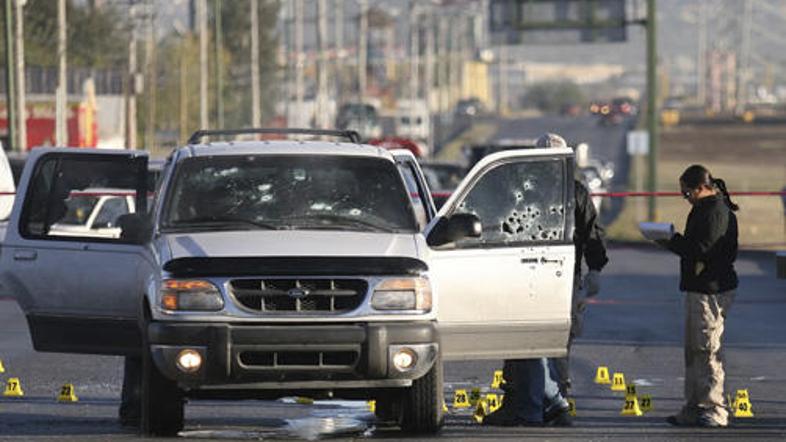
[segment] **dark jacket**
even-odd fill
[[[578,278],[581,274],[581,259],[583,255],[589,269],[600,271],[608,262],[605,244],[605,233],[603,228],[599,223],[597,213],[590,197],[589,192],[585,185],[575,179],[575,228],[574,241],[576,253],[575,274]]]
[[[669,249],[681,257],[680,290],[685,291],[714,294],[738,288],[738,281],[734,266],[738,248],[738,229],[736,216],[726,204],[721,194],[700,199],[693,207],[687,219],[684,234],[677,234],[666,244]]]

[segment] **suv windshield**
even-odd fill
[[[381,232],[416,232],[416,224],[407,193],[395,164],[381,159],[326,156],[266,156],[199,157],[187,159],[178,164],[166,211],[163,215],[161,227],[166,230],[213,230],[290,229],[347,230]]]

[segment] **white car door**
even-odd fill
[[[530,149],[500,152],[485,158],[474,167],[430,224],[427,235],[434,233],[439,223],[445,223],[458,214],[475,214],[480,220],[483,229],[479,237],[461,239],[447,244],[430,246],[428,262],[430,275],[437,295],[437,311],[443,358],[447,360],[552,357],[565,355],[569,328],[575,254],[572,240],[574,211],[573,155],[571,149]]]
[[[24,170],[0,258],[0,273],[4,285],[16,298],[27,317],[34,346],[38,351],[120,354],[133,353],[140,348],[137,321],[144,275],[149,274],[153,261],[147,247],[142,245],[139,238],[98,236],[89,232],[64,236],[58,235],[51,227],[57,223],[76,222],[90,214],[84,207],[84,198],[74,196],[85,189],[98,188],[127,193],[135,198],[135,207],[146,216],[147,153],[131,151],[102,151],[61,149],[36,149],[31,152]]]

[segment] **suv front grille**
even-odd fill
[[[333,350],[331,351],[244,351],[239,353],[238,359],[242,365],[249,367],[284,368],[309,367],[332,368],[349,368],[354,367],[357,363],[359,355],[358,351],[354,350]]]
[[[313,312],[338,314],[352,311],[361,305],[368,289],[368,283],[360,279],[283,279],[268,278],[264,279],[234,279],[229,282],[229,291],[242,306],[260,312],[283,313],[300,313],[307,314]]]

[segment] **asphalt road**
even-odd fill
[[[690,440],[699,439],[758,440],[786,438],[786,324],[786,280],[776,280],[771,254],[743,254],[737,265],[742,280],[738,298],[731,311],[726,333],[729,389],[749,388],[755,418],[735,420],[734,427],[722,430],[677,429],[668,426],[663,419],[679,408],[682,384],[682,299],[677,290],[677,258],[657,249],[616,246],[610,252],[611,262],[604,272],[602,293],[588,310],[584,336],[575,344],[573,361],[574,393],[578,415],[571,428],[490,428],[477,425],[466,410],[451,411],[439,440],[517,440],[529,438],[557,440]],[[136,440],[135,433],[120,427],[115,419],[122,373],[121,358],[39,353],[32,350],[24,317],[12,300],[1,300],[0,305],[0,356],[7,370],[0,378],[20,377],[24,398],[0,398],[0,439],[33,440]],[[344,430],[354,439],[403,438],[398,432],[376,428],[364,403],[322,402],[309,406],[283,401],[253,401],[231,402],[195,401],[188,403],[185,439],[292,439],[339,435]],[[607,365],[612,372],[619,371],[639,385],[639,391],[653,396],[653,411],[641,417],[621,417],[622,396],[592,382],[597,365]],[[476,386],[488,389],[493,370],[501,366],[500,360],[446,364],[446,394],[452,395],[455,389]],[[79,403],[59,404],[54,400],[63,383],[75,383]]]

